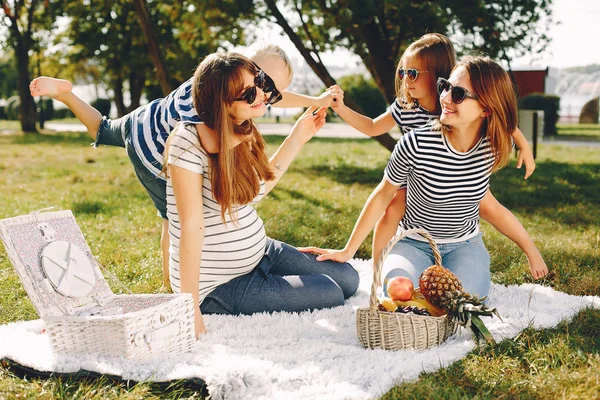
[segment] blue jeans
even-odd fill
[[[463,242],[438,244],[442,259],[442,265],[455,274],[461,282],[465,291],[480,297],[487,296],[491,287],[490,264],[490,256],[483,242],[481,232],[476,236]],[[410,278],[417,288],[420,275],[425,269],[434,264],[434,257],[429,243],[408,238],[404,238],[396,244],[384,262],[382,273],[385,277],[384,282],[395,276],[404,276]]]
[[[341,305],[356,292],[359,282],[359,275],[350,264],[330,261],[318,262],[315,255],[300,252],[295,248],[285,243],[267,238],[266,252],[259,264],[249,273],[219,286],[204,299],[200,306],[202,313],[209,314],[247,314],[282,311],[295,312],[333,307]]]
[[[107,145],[125,148],[128,156],[133,166],[138,179],[146,190],[153,202],[159,214],[162,218],[167,219],[166,188],[166,181],[157,177],[145,167],[133,147],[131,135],[131,116],[129,114],[121,118],[114,120],[103,118],[97,133],[95,145]]]

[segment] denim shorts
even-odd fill
[[[464,241],[452,243],[443,243],[437,245],[442,257],[442,265],[455,274],[461,282],[465,291],[481,297],[488,295],[491,286],[490,265],[490,256],[483,242],[481,232],[475,236]],[[418,287],[418,281],[421,274],[425,269],[434,264],[433,253],[429,243],[409,238],[404,238],[397,243],[385,260],[382,269],[382,274],[385,278],[384,282],[395,276],[404,276],[410,278],[415,286]]]
[[[300,252],[294,247],[282,242],[267,238],[265,254],[259,263],[252,271],[219,286],[208,295],[200,305],[202,313],[231,314],[235,315],[282,311],[295,312],[327,308],[342,305],[344,301],[355,293],[359,284],[359,274],[350,264],[331,261],[316,261],[316,255]]]
[[[128,156],[132,164],[137,177],[151,198],[157,210],[158,215],[167,220],[166,187],[166,181],[156,176],[147,169],[138,155],[133,146],[131,130],[131,115],[129,114],[121,118],[113,120],[103,117],[96,138],[95,146],[102,145],[121,147],[125,148]]]

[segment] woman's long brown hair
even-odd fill
[[[488,139],[494,159],[492,173],[507,165],[512,149],[512,135],[518,126],[518,113],[516,93],[514,85],[505,69],[489,57],[471,56],[466,56],[458,62],[455,68],[464,67],[468,73],[473,91],[477,96],[482,108],[488,113],[482,124],[480,133]]]
[[[261,180],[273,180],[275,176],[269,165],[269,161],[265,151],[265,142],[252,120],[246,120],[240,125],[234,124],[228,109],[244,90],[244,70],[255,76],[258,72],[254,63],[239,53],[214,53],[204,59],[194,73],[192,84],[192,95],[194,106],[201,120],[216,133],[218,145],[218,153],[210,155],[210,178],[214,197],[221,207],[221,217],[224,222],[226,213],[236,220],[235,207],[250,203],[259,193]],[[240,138],[243,142],[234,147],[234,137]]]

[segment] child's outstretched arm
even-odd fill
[[[527,257],[531,274],[536,280],[548,274],[548,269],[539,251],[531,238],[525,229],[512,212],[501,205],[488,189],[484,197],[480,203],[480,217],[486,220],[500,232],[511,240],[523,250]]]
[[[310,96],[288,91],[282,91],[283,98],[272,106],[282,108],[309,107],[312,106],[327,108],[331,106],[336,95],[337,90],[330,88],[328,88],[325,92],[318,96]]]
[[[355,129],[368,136],[373,137],[381,135],[389,131],[397,125],[389,109],[388,110],[374,119],[368,117],[356,112],[344,104],[343,99],[343,91],[338,85],[334,85],[329,88],[335,90],[336,96],[336,100],[330,107],[347,123]]]
[[[531,149],[527,140],[524,136],[521,130],[518,127],[513,134],[513,139],[519,151],[518,155],[517,168],[521,168],[522,164],[525,163],[525,179],[532,175],[535,170],[535,161]]]

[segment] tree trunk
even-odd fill
[[[145,0],[134,0],[133,2],[139,17],[140,24],[148,46],[149,54],[156,71],[156,75],[159,81],[162,91],[165,96],[172,92],[174,88],[170,81],[154,32],[148,9]]]
[[[18,75],[18,91],[20,99],[20,116],[21,128],[24,132],[31,133],[37,133],[36,122],[36,108],[34,100],[29,91],[29,85],[30,81],[28,48],[20,40],[15,47],[15,54],[17,59]]]
[[[274,0],[264,0],[272,14],[276,19],[277,24],[280,25],[289,38],[301,54],[307,63],[315,73],[327,87],[336,84],[335,79],[329,73],[326,67],[321,63],[316,61],[313,57],[310,50],[306,47],[300,38],[289,24],[278,8]],[[390,151],[393,151],[396,141],[389,133],[384,134],[373,138]],[[344,103],[350,108],[364,115],[362,110],[349,96],[344,95]]]
[[[136,73],[134,72],[130,74],[129,80],[130,94],[131,100],[128,109],[129,113],[139,107],[142,93],[145,83],[145,73]]]
[[[124,116],[127,112],[127,108],[124,103],[123,86],[123,81],[120,76],[113,79],[112,85],[114,93],[114,99],[117,109],[117,113],[118,117]]]

